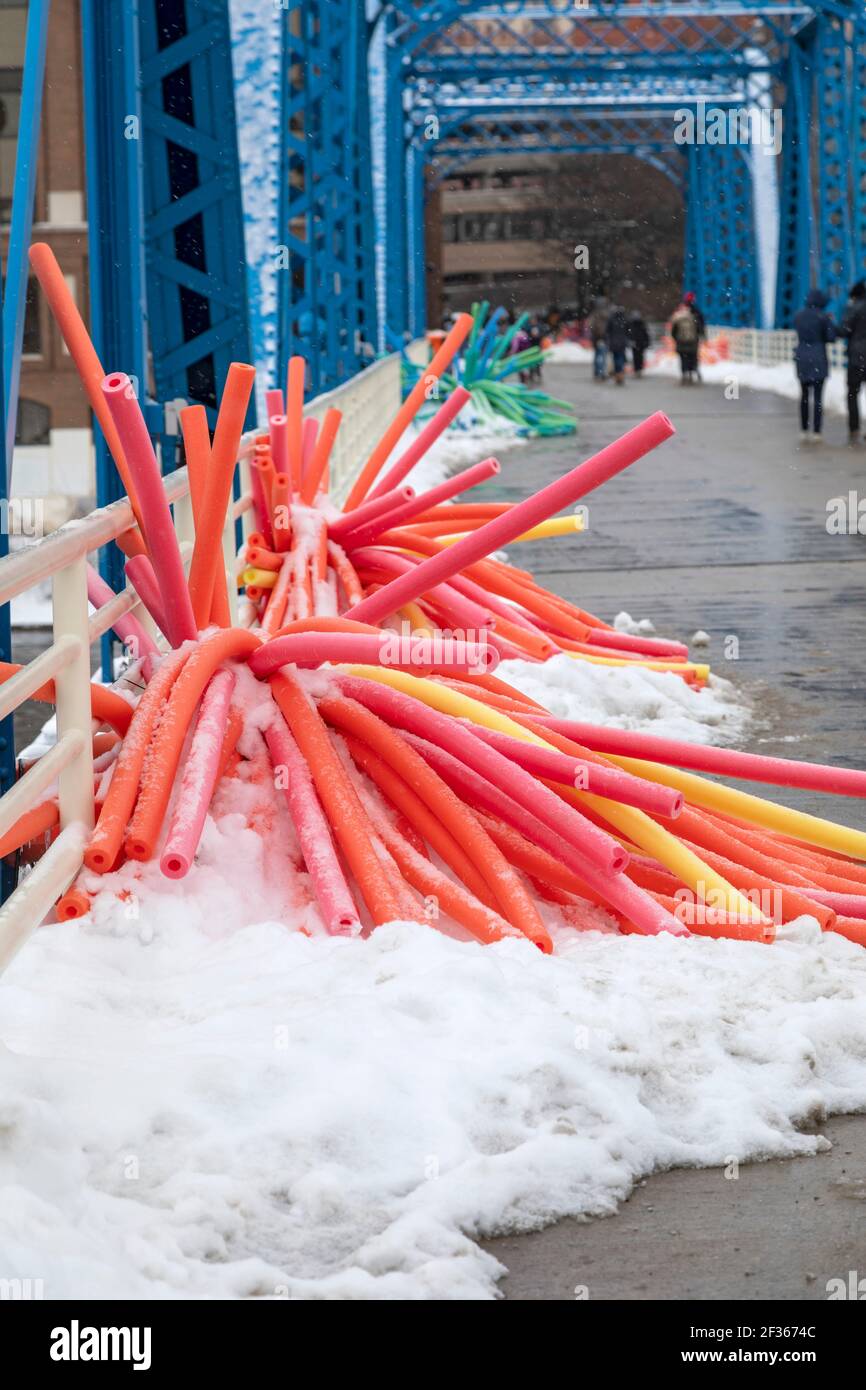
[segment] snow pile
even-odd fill
[[[727,360],[711,363],[701,363],[701,376],[705,383],[727,386],[734,382],[739,389],[771,392],[799,402],[800,388],[793,362],[768,366]],[[847,414],[847,390],[845,373],[838,369],[832,371],[826,382],[823,400],[826,412],[842,415]],[[680,366],[678,356],[668,353],[653,362],[647,368],[647,374],[680,378]]]
[[[655,1168],[817,1152],[825,1141],[796,1129],[834,1111],[866,1107],[866,953],[834,934],[776,946],[575,934],[554,959],[513,941],[490,948],[461,945],[420,926],[397,924],[379,929],[369,941],[312,941],[269,920],[254,921],[255,882],[238,871],[188,898],[171,886],[156,911],[145,897],[141,923],[124,923],[121,905],[100,929],[77,924],[45,928],[27,945],[2,982],[0,1215],[5,1277],[43,1276],[46,1297],[474,1298],[491,1296],[501,1267],[474,1242],[481,1235],[534,1228],[566,1214],[611,1212],[636,1180]],[[141,940],[145,913],[155,939]],[[240,908],[252,924],[237,929]]]
[[[563,341],[555,344],[550,348],[546,362],[552,365],[567,365],[592,363],[594,356],[593,350],[589,347],[575,342]]]
[[[652,671],[641,667],[609,667],[576,660],[562,654],[541,665],[522,661],[502,661],[496,675],[539,702],[556,716],[697,743],[728,743],[741,741],[752,712],[731,683],[713,675],[705,689],[697,691],[671,672]]]

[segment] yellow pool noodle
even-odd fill
[[[759,910],[730,883],[643,812],[610,799],[574,789],[568,795],[578,806],[583,801],[642,850],[655,858],[698,895],[714,892],[724,894],[725,912],[742,920],[759,923],[766,921]],[[438,710],[546,748],[552,748],[550,744],[503,713],[467,696],[431,681],[389,668],[361,665],[343,667],[351,674],[380,682],[413,697]]]

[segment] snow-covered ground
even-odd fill
[[[744,362],[720,361],[701,364],[701,374],[704,382],[729,386],[735,382],[738,388],[772,392],[799,402],[800,389],[793,362],[767,366]],[[825,412],[844,416],[847,412],[847,391],[845,373],[835,369],[828,378],[823,397]],[[647,374],[680,377],[679,359],[671,353],[649,360]]]
[[[701,362],[701,376],[706,383],[728,386],[735,384],[737,388],[771,392],[799,402],[800,390],[793,361],[766,367],[753,363],[724,360],[710,363]],[[823,399],[826,413],[845,416],[847,389],[844,371],[834,370],[827,381]],[[558,343],[550,351],[549,361],[554,365],[591,365],[593,353],[589,348],[573,343]],[[657,375],[678,378],[680,374],[679,358],[654,347],[647,359],[646,375]]]

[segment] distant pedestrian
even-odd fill
[[[866,283],[859,281],[851,288],[849,301],[843,315],[840,334],[847,340],[848,365],[847,370],[847,396],[849,423],[849,445],[854,446],[860,442],[859,390],[866,380]]]
[[[541,350],[543,342],[544,334],[542,323],[537,316],[533,316],[527,326],[531,346]],[[529,367],[527,375],[530,382],[541,382],[542,366],[540,359]]]
[[[624,385],[624,373],[627,347],[629,342],[628,321],[625,309],[620,306],[614,306],[611,311],[606,324],[605,338],[613,360],[613,376],[617,385]]]
[[[594,353],[593,366],[593,375],[596,380],[606,380],[607,372],[607,345],[605,336],[608,316],[609,312],[607,300],[601,297],[596,300],[588,322],[589,335],[592,343]]]
[[[794,316],[794,326],[798,340],[795,352],[795,362],[801,390],[800,415],[803,442],[816,443],[820,441],[823,415],[822,402],[824,387],[829,370],[826,344],[834,341],[837,335],[837,327],[831,316],[825,312],[828,299],[821,289],[812,289],[807,296],[805,306]],[[809,431],[810,399],[812,404],[812,432]]]
[[[635,377],[640,377],[643,370],[645,353],[650,344],[650,336],[644,319],[639,310],[633,310],[628,319],[628,335],[631,345],[633,370]]]
[[[670,330],[681,365],[681,385],[692,384],[698,371],[698,357],[701,335],[702,314],[699,318],[693,310],[692,304],[687,302],[690,296],[686,296],[672,316]]]

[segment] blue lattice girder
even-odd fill
[[[686,103],[702,97],[719,106],[755,90],[753,79],[761,77],[764,91],[785,95],[776,306],[777,322],[787,324],[811,281],[824,284],[838,309],[853,272],[861,273],[866,245],[866,51],[863,0],[593,0],[586,6],[550,0],[384,0],[388,44],[401,63],[405,109],[399,118],[417,122],[426,110],[438,115],[442,125],[471,105],[509,120],[515,107],[584,105],[580,119],[615,99]],[[749,182],[754,170],[738,148],[708,164],[705,151],[688,152],[688,204],[701,189],[687,220],[688,272],[706,285],[706,297],[730,318],[735,308],[761,318],[767,299],[755,293],[755,199]],[[439,144],[436,172],[457,169],[495,143],[489,131],[477,138],[478,122],[463,121]],[[608,134],[589,139],[584,131],[584,149],[620,149],[660,163],[677,182],[683,161],[654,141],[639,147]],[[498,133],[498,149],[519,145],[544,153],[566,145],[560,130],[515,125]],[[808,127],[815,114],[815,206],[813,211]],[[703,209],[712,204],[730,220],[722,230],[707,226]],[[411,254],[392,258],[389,278],[409,265]],[[405,306],[403,293],[389,283],[389,305]],[[395,171],[389,190],[405,189],[405,174]],[[406,229],[391,228],[388,239],[397,247]],[[776,181],[761,180],[772,199]],[[768,193],[762,190],[760,208],[766,214]],[[719,276],[732,275],[723,293]]]
[[[310,366],[308,387],[314,394],[339,384],[365,365],[377,336],[373,256],[374,238],[367,75],[367,32],[363,9],[355,0],[290,0],[285,19],[282,91],[280,197],[278,268],[280,341],[278,358],[282,373],[291,354],[304,353]]]
[[[780,228],[775,320],[777,327],[790,327],[794,315],[801,306],[809,289],[815,242],[812,196],[810,133],[812,86],[810,79],[811,68],[799,43],[793,43],[789,51],[785,85],[786,95],[783,110],[783,149],[780,200]]]
[[[228,7],[227,0],[138,0],[146,255],[148,319],[155,396],[160,402],[182,399],[203,403],[213,415],[231,361],[249,361],[251,351],[247,307],[245,258]]]

